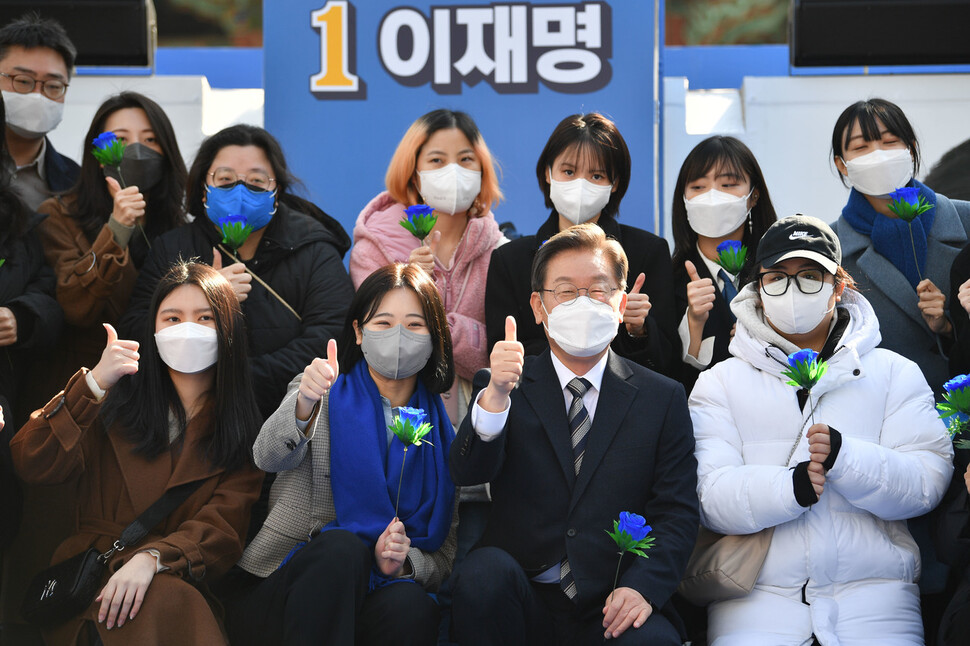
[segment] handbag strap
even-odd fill
[[[100,555],[99,560],[104,564],[117,551],[121,551],[143,539],[151,529],[159,523],[201,486],[204,481],[198,480],[179,485],[168,490],[147,509],[123,530],[119,539],[115,541],[111,549]]]

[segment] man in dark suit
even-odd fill
[[[538,250],[533,267],[531,304],[537,322],[545,328],[551,348],[525,362],[512,316],[506,320],[506,339],[495,344],[490,359],[491,370],[476,375],[477,395],[451,449],[451,473],[457,485],[491,482],[492,510],[483,538],[458,569],[453,610],[454,630],[461,646],[484,644],[590,644],[610,638],[625,644],[681,644],[682,625],[668,602],[683,573],[696,536],[698,517],[693,434],[682,385],[615,355],[608,347],[625,310],[627,262],[623,249],[594,225],[579,225],[555,235]],[[626,554],[620,561],[615,543],[607,534],[622,510],[644,515],[656,540],[648,559]]]

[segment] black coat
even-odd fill
[[[611,346],[618,354],[666,375],[676,377],[680,361],[680,343],[677,331],[679,316],[675,310],[670,253],[666,241],[649,232],[619,223],[612,217],[600,217],[598,224],[608,236],[618,241],[626,253],[629,263],[627,286],[629,291],[640,272],[646,275],[641,292],[648,295],[652,306],[646,321],[647,333],[645,337],[631,337],[622,324]],[[523,237],[496,248],[492,254],[488,272],[485,296],[485,321],[489,348],[505,337],[505,317],[513,314],[517,324],[517,338],[523,345],[527,355],[538,355],[549,346],[542,326],[536,323],[530,303],[532,262],[539,246],[558,232],[558,214],[553,213],[534,235]]]
[[[0,400],[6,425],[0,433],[0,545],[13,536],[19,523],[19,492],[15,484],[9,458],[9,441],[17,429],[16,420],[26,412],[16,410],[20,384],[27,366],[34,358],[37,351],[54,343],[63,323],[63,314],[54,297],[55,279],[53,270],[46,265],[42,248],[36,233],[36,226],[44,218],[31,213],[26,233],[20,236],[12,236],[8,231],[0,230],[0,258],[5,259],[0,269],[0,306],[11,309],[17,322],[18,339],[15,344],[0,348]]]
[[[499,547],[515,558],[529,576],[534,576],[557,564],[567,554],[577,586],[579,612],[602,606],[610,592],[618,560],[616,546],[606,533],[623,510],[644,515],[657,541],[646,558],[625,557],[618,585],[635,589],[677,624],[668,602],[682,576],[695,541],[699,520],[693,434],[683,386],[610,352],[579,476],[575,475],[564,397],[548,350],[537,357],[527,357],[520,386],[512,392],[508,419],[504,430],[493,441],[483,442],[471,426],[471,414],[466,416],[451,447],[450,468],[455,484],[468,485],[490,482],[492,504],[487,526],[478,545]],[[485,369],[475,376],[475,389],[486,386],[490,374]]]
[[[955,256],[950,272],[950,292],[947,296],[947,302],[950,316],[954,329],[954,340],[949,349],[949,368],[950,376],[970,373],[970,318],[965,310],[960,304],[958,296],[960,285],[970,279],[970,244]]]
[[[708,278],[715,282],[715,299],[713,307],[703,329],[702,338],[715,337],[712,359],[708,368],[731,356],[728,347],[731,339],[730,335],[735,319],[720,290],[716,289],[717,283],[695,247],[685,254],[685,260],[690,260],[694,265],[701,279]],[[673,265],[674,290],[679,323],[687,311],[688,305],[686,288],[690,280],[683,262]],[[681,362],[679,379],[689,392],[692,388],[700,372],[692,366]]]
[[[288,383],[316,357],[325,356],[328,339],[339,337],[355,290],[340,257],[348,239],[344,230],[331,231],[312,218],[280,204],[262,239],[254,256],[246,265],[286,300],[302,316],[302,323],[254,278],[248,298],[241,303],[246,320],[256,400],[263,417],[268,417],[281,403]],[[155,286],[170,265],[178,259],[198,258],[210,264],[213,258],[213,248],[221,241],[221,235],[204,215],[190,223],[165,233],[152,242],[152,250],[141,270],[126,313],[120,322],[122,336],[142,341],[150,331],[149,310]],[[224,257],[226,266],[232,261]]]

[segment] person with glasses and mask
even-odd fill
[[[952,447],[934,407],[933,394],[916,363],[878,346],[881,340],[879,320],[842,265],[841,244],[832,229],[819,219],[797,215],[779,220],[765,232],[755,258],[757,273],[731,303],[738,324],[728,359],[701,373],[688,400],[696,438],[701,525],[717,533],[746,536],[773,527],[767,555],[753,590],[747,596],[714,602],[708,607],[708,643],[719,646],[837,644],[915,645],[924,643],[918,588],[920,554],[905,521],[933,509],[946,491],[952,470]],[[788,355],[810,348],[828,368],[810,391],[787,384]]]
[[[565,228],[538,248],[532,268],[531,310],[534,322],[546,331],[549,349],[527,358],[513,316],[506,317],[504,339],[495,344],[490,357],[490,370],[475,375],[476,398],[451,447],[451,473],[461,486],[490,482],[492,505],[483,537],[456,570],[453,621],[457,642],[463,645],[590,644],[615,639],[621,644],[681,645],[685,636],[682,623],[670,603],[693,547],[698,525],[694,446],[683,386],[618,355],[610,346],[626,316],[628,263],[623,248],[592,223]],[[622,511],[644,516],[656,541],[647,558],[618,559],[616,545],[607,534]]]
[[[5,162],[13,176],[13,183],[28,206],[33,210],[54,194],[68,190],[77,180],[80,170],[77,164],[54,149],[46,135],[60,124],[77,50],[62,26],[54,20],[40,18],[38,13],[29,13],[0,28],[0,86],[7,108],[5,134],[10,160]]]
[[[195,220],[156,238],[139,275],[120,329],[131,338],[138,338],[156,282],[178,258],[199,257],[221,271],[233,286],[246,320],[257,401],[261,414],[266,418],[279,406],[288,384],[341,329],[354,288],[341,259],[351,242],[339,223],[313,204],[291,193],[294,181],[278,141],[263,128],[235,124],[205,139],[190,169],[186,185],[186,205]],[[222,227],[231,216],[252,230],[237,249],[224,237]]]

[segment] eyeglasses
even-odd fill
[[[582,291],[585,295],[594,300],[604,302],[608,302],[609,300],[618,289],[602,282],[592,284],[587,288],[581,288],[569,283],[561,283],[552,289],[540,289],[539,292],[551,292],[560,304],[570,304],[575,301]]]
[[[225,167],[219,167],[215,171],[208,173],[212,180],[214,186],[218,188],[230,188],[240,182],[244,183],[248,187],[254,190],[261,191],[266,191],[271,190],[273,183],[275,183],[275,178],[270,177],[267,173],[260,171],[253,171],[246,175],[238,175],[233,169]]]
[[[786,293],[790,283],[793,278],[797,287],[803,294],[814,294],[820,292],[824,284],[825,273],[822,269],[807,268],[799,271],[792,275],[779,271],[771,271],[759,273],[759,280],[761,288],[766,295],[773,296],[780,296]]]
[[[21,94],[28,94],[34,91],[37,85],[41,85],[42,93],[48,98],[52,100],[56,100],[62,97],[66,92],[69,84],[59,80],[38,80],[26,74],[18,74],[12,75],[0,72],[0,76],[2,76],[10,79],[14,91]]]

